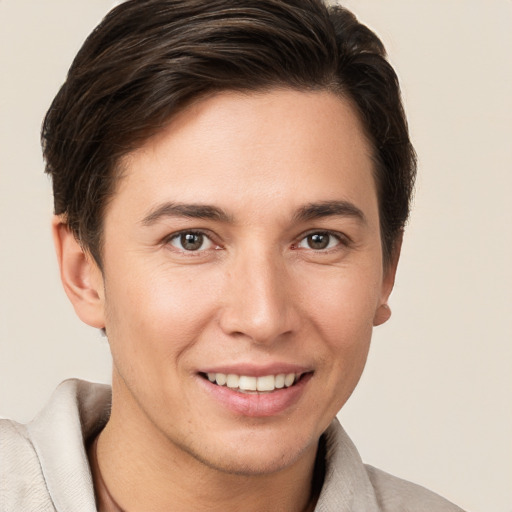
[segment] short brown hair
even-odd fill
[[[385,49],[376,35],[340,6],[327,7],[321,0],[128,0],[112,10],[86,40],[71,66],[67,78],[50,107],[42,126],[42,141],[47,173],[52,176],[55,214],[62,214],[76,237],[101,266],[102,221],[105,208],[115,189],[117,165],[121,157],[140,146],[188,103],[205,95],[224,90],[252,91],[284,86],[300,90],[329,90],[349,99],[357,109],[374,150],[375,172],[378,194],[384,260],[388,261],[395,241],[402,231],[408,216],[416,169],[415,153],[410,141],[396,74],[386,59]]]

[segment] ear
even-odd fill
[[[375,327],[384,323],[391,317],[391,310],[387,303],[394,286],[396,273],[401,251],[403,236],[403,232],[401,232],[394,242],[391,256],[384,269],[381,295],[380,299],[380,303],[375,313],[373,324]]]
[[[91,326],[101,329],[105,327],[104,314],[104,294],[103,277],[101,271],[91,255],[83,249],[61,216],[54,216],[52,223],[52,230],[60,271],[60,276],[64,289],[74,308],[76,313],[83,322]]]

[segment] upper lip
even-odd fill
[[[293,373],[298,374],[304,374],[312,371],[312,368],[307,366],[290,363],[278,362],[264,365],[256,365],[253,363],[247,363],[220,365],[211,366],[206,368],[202,368],[198,373],[214,373],[231,374],[257,377],[270,375],[287,374]]]

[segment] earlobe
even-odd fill
[[[86,252],[77,241],[74,235],[60,216],[54,216],[52,223],[52,230],[60,271],[61,280],[65,291],[80,319],[87,324],[100,329],[105,327],[104,316],[104,291],[101,271],[91,255]]]
[[[374,327],[382,324],[389,320],[391,316],[391,310],[388,304],[383,304],[378,307],[374,317],[373,323]]]

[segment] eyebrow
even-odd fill
[[[339,200],[335,200],[333,201],[326,201],[314,203],[310,203],[299,209],[294,216],[294,220],[303,222],[333,216],[349,217],[360,221],[361,223],[366,224],[367,220],[362,210],[349,201]]]
[[[162,218],[167,217],[182,217],[207,220],[213,220],[223,222],[232,222],[231,216],[221,209],[212,205],[196,204],[190,204],[167,202],[154,208],[143,218],[142,223],[145,226],[149,226],[155,223]]]
[[[212,205],[167,202],[157,206],[153,209],[142,219],[141,223],[145,226],[150,226],[154,224],[162,218],[169,217],[182,217],[207,220],[211,220],[228,223],[232,223],[234,218],[220,208]],[[310,203],[298,209],[293,216],[294,222],[303,222],[333,216],[351,217],[365,224],[366,218],[363,212],[351,202],[340,200]]]

